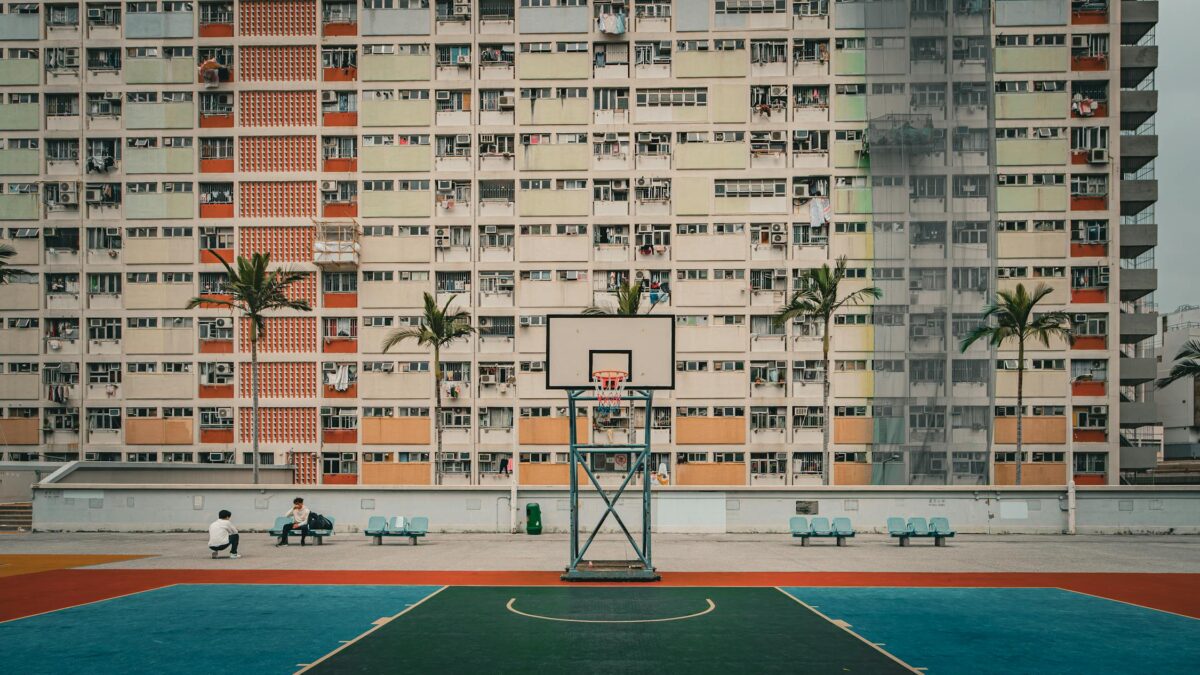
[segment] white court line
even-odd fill
[[[894,655],[866,639],[851,629],[849,624],[843,620],[835,620],[817,610],[814,606],[809,605],[798,598],[779,587],[775,587],[775,589],[802,606],[811,611],[832,624],[839,627],[846,632],[890,659],[911,672],[919,672],[924,669],[915,668]]]
[[[449,586],[442,586],[435,591],[426,596],[417,602],[407,606],[402,611],[391,617],[386,617],[375,621],[370,629],[351,640],[346,642],[334,650],[317,660],[309,664],[296,664],[305,666],[296,672],[296,675],[306,672],[315,666],[323,662],[391,622],[415,608],[445,590]]]
[[[545,616],[530,614],[517,609],[513,606],[517,598],[511,598],[506,605],[507,609],[515,614],[534,619],[563,622],[597,624],[624,624],[669,622],[696,618],[707,614],[715,610],[716,606],[712,600],[706,598],[707,608],[702,611],[688,615],[673,617],[646,619],[605,620],[595,619],[576,619]]]
[[[11,619],[0,621],[0,625],[21,620],[54,613],[68,609],[96,604],[122,598],[181,585],[182,584],[168,584],[141,590],[82,603],[71,605]]]

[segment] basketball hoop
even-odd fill
[[[595,395],[598,403],[597,412],[603,414],[614,412],[620,406],[629,372],[621,370],[597,370],[592,373],[595,384]]]

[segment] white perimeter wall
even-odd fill
[[[476,487],[387,489],[333,486],[271,486],[44,484],[34,487],[34,529],[48,531],[204,531],[220,509],[233,510],[238,526],[247,530],[264,530],[289,508],[294,496],[303,496],[314,511],[335,517],[338,532],[360,532],[371,515],[422,515],[430,518],[431,530],[439,532],[509,532],[511,493],[506,489]],[[858,531],[884,532],[887,516],[944,516],[961,533],[1061,533],[1067,531],[1066,491],[1037,488],[994,490],[905,488],[704,490],[671,488],[655,490],[651,507],[655,532],[726,533],[786,533],[789,518],[797,513],[797,502],[815,502],[817,515],[848,516]],[[1200,533],[1200,488],[1089,487],[1077,490],[1077,533]],[[526,503],[540,503],[546,532],[565,532],[568,527],[568,495],[565,489],[528,489],[518,494],[518,527],[523,531]],[[631,529],[640,529],[640,501],[634,492],[622,500],[619,511]],[[604,509],[595,494],[584,500],[581,526],[592,527]],[[603,529],[617,531],[611,517]]]

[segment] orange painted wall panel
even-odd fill
[[[1100,289],[1072,289],[1071,294],[1071,301],[1074,303],[1103,303],[1107,302],[1107,290],[1102,288]]]
[[[872,468],[869,463],[861,462],[835,462],[834,467],[833,479],[835,485],[870,485],[872,482]]]
[[[1024,444],[1066,444],[1066,417],[1034,417],[1026,416],[1022,418]],[[997,417],[994,424],[994,442],[998,444],[1016,444],[1016,417]]]
[[[39,420],[35,418],[9,418],[0,420],[0,437],[6,445],[38,445],[41,441],[39,430]]]
[[[746,442],[746,417],[675,417],[676,431],[676,443],[682,445],[742,444]]]
[[[346,338],[329,338],[322,341],[322,353],[335,353],[344,354],[357,353],[357,340]]]
[[[337,391],[332,385],[323,385],[323,397],[331,399],[353,399],[358,397],[357,384],[352,384],[344,391]]]
[[[358,436],[357,429],[322,429],[322,442],[328,444],[350,444],[357,443]]]
[[[745,462],[699,463],[689,463],[677,464],[673,481],[675,485],[687,486],[726,485],[735,486],[747,484],[746,471],[746,466]]]
[[[570,481],[569,464],[533,463],[521,463],[518,472],[518,481],[519,485],[540,486],[568,486]],[[586,486],[589,480],[585,471],[582,467],[576,466],[577,481]]]
[[[1066,468],[1065,463],[1058,462],[1036,463],[1027,463],[1022,463],[1022,485],[1066,485]],[[1015,479],[1016,463],[996,463],[994,480],[996,485],[1015,485]]]
[[[357,80],[357,68],[349,67],[342,68],[338,67],[324,67],[322,74],[323,80],[333,82],[352,82]]]
[[[184,418],[134,418],[125,420],[125,442],[129,445],[190,445],[195,442],[193,420]]]
[[[322,114],[322,124],[325,126],[357,126],[358,122],[357,112],[327,112]]]
[[[408,463],[365,463],[361,465],[361,484],[368,485],[428,485],[432,484],[431,474],[432,464],[428,462],[412,462]]]
[[[358,28],[357,23],[325,23],[322,29],[322,34],[327,37],[336,36],[356,36]]]
[[[1073,429],[1073,440],[1076,442],[1104,442],[1108,440],[1107,431],[1103,429]]]
[[[215,443],[228,444],[234,442],[234,433],[233,429],[201,429],[200,434],[200,443]]]
[[[569,418],[565,417],[550,418],[544,417],[520,418],[518,425],[519,443],[523,445],[568,445],[570,441],[569,434]],[[587,443],[589,422],[580,418],[578,422],[579,441]]]
[[[209,204],[199,204],[199,217],[210,219],[228,219],[234,217],[234,204],[211,203]]]
[[[233,353],[233,340],[200,340],[200,353],[209,354]]]
[[[234,128],[234,118],[233,114],[201,114],[199,118],[199,128]]]
[[[1074,211],[1095,211],[1107,209],[1107,196],[1072,196],[1070,208]]]
[[[1074,479],[1077,485],[1107,485],[1107,480],[1105,474],[1075,474]]]
[[[358,206],[356,202],[351,202],[347,203],[327,203],[322,205],[322,216],[328,218],[350,218],[357,217],[358,213]]]
[[[368,445],[427,445],[431,442],[432,434],[430,417],[411,417],[389,418],[368,417],[360,420],[360,426],[363,432],[362,443]]]
[[[1071,257],[1106,257],[1108,250],[1107,244],[1100,243],[1096,244],[1090,244],[1072,243],[1070,246],[1070,253]]]
[[[1102,381],[1101,382],[1089,381],[1072,382],[1072,396],[1104,396],[1106,393],[1106,383]]]
[[[1107,348],[1107,340],[1105,336],[1081,336],[1076,338],[1072,348],[1076,350],[1103,350]]]
[[[197,33],[198,37],[212,38],[223,37],[233,37],[234,33],[234,27],[232,23],[209,23],[199,25]]]
[[[874,426],[872,418],[858,417],[846,417],[838,418],[834,417],[833,442],[840,444],[868,444],[874,441]]]
[[[200,173],[233,173],[235,170],[235,164],[233,159],[200,159]]]
[[[358,478],[357,474],[322,474],[322,484],[341,485],[353,485],[358,484]]]
[[[322,169],[325,172],[353,172],[357,171],[357,158],[328,158],[323,160]]]
[[[199,385],[199,398],[203,399],[226,398],[234,398],[234,385],[229,384],[227,385]]]
[[[235,260],[234,249],[215,249],[211,251],[205,250],[200,250],[199,261],[202,263],[211,263],[220,264],[220,261],[223,260],[232,264]]]

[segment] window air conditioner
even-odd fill
[[[344,452],[345,453],[341,453],[341,461],[347,462],[354,461],[355,457],[355,453],[349,452],[348,453]]]
[[[221,362],[214,364],[214,374],[231,374],[233,369],[232,364],[227,362]]]
[[[337,96],[336,92],[332,91],[321,91],[321,102],[326,103],[332,103],[337,101]]]
[[[210,463],[222,463],[225,461],[225,457],[223,453],[217,452],[208,453],[208,459]]]
[[[337,181],[321,181],[321,192],[337,192]]]
[[[1106,164],[1109,162],[1109,158],[1107,149],[1101,148],[1094,148],[1090,150],[1088,158],[1089,163],[1096,164]]]
[[[98,188],[88,188],[85,193],[85,201],[89,204],[93,204],[102,202],[102,191]]]
[[[1074,319],[1075,323],[1083,323],[1087,321],[1087,314],[1075,314]]]
[[[455,144],[461,146],[469,146],[471,138],[469,134],[460,134],[455,136]]]
[[[500,110],[511,109],[515,107],[515,98],[510,95],[503,95],[498,97],[498,107]]]
[[[787,85],[772,85],[770,88],[770,96],[775,97],[786,97],[788,93],[788,89]]]
[[[807,198],[810,196],[809,185],[808,183],[796,183],[793,187],[795,198]]]
[[[479,380],[480,384],[486,386],[490,385],[494,385],[497,383],[496,376],[488,374],[490,375],[481,375]]]
[[[1071,44],[1072,48],[1081,48],[1086,49],[1089,45],[1088,35],[1080,34],[1082,35],[1071,35]]]
[[[121,100],[122,92],[115,92],[111,91],[109,92],[104,92],[103,96],[104,100]]]
[[[441,91],[436,91],[436,99],[442,101],[446,101],[450,100],[450,92],[445,90]]]
[[[438,180],[436,184],[436,188],[438,192],[449,192],[453,191],[453,182],[449,180]]]
[[[99,461],[99,453],[95,452],[88,452],[84,454],[84,461]]]
[[[87,18],[90,20],[96,20],[94,21],[102,20],[104,15],[104,9],[97,7],[93,8],[88,8],[87,13]]]
[[[527,316],[521,316],[519,319],[519,325],[528,327],[532,325],[531,317]]]
[[[497,226],[493,225],[487,225],[483,227],[484,234],[495,234],[498,230]]]
[[[480,144],[492,144],[496,143],[496,136],[493,134],[481,134],[480,139]]]
[[[467,54],[460,54],[456,60],[456,64],[461,67],[468,66],[470,65],[470,56]]]
[[[1095,415],[1102,415],[1106,412],[1104,406],[1096,405],[1098,406],[1091,406],[1089,410],[1090,414]]]

